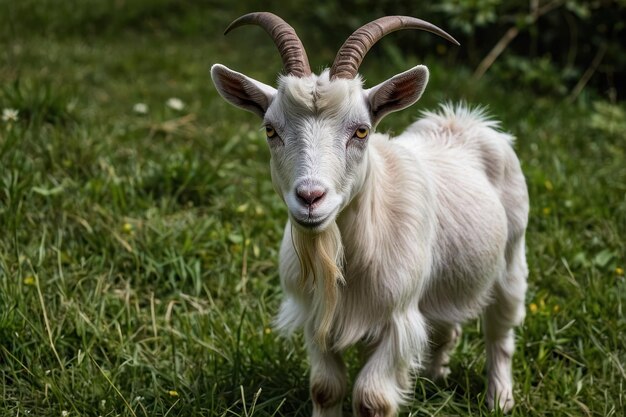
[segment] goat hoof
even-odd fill
[[[512,389],[510,388],[506,388],[498,390],[494,389],[492,390],[490,389],[487,394],[487,404],[490,410],[494,410],[499,409],[504,413],[508,413],[513,407],[515,403],[513,398]]]
[[[381,410],[377,410],[370,408],[363,404],[359,406],[358,415],[360,417],[385,417],[385,415]]]
[[[381,398],[376,399],[374,398],[369,398],[369,400],[362,401],[358,401],[355,405],[354,409],[354,413],[355,417],[391,417],[397,415],[397,408],[393,407],[388,403]]]

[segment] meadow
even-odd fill
[[[225,38],[220,33],[238,11],[215,11],[208,23],[191,11],[136,23],[141,10],[107,24],[92,19],[90,30],[81,33],[79,17],[47,6],[21,21],[19,6],[9,13],[3,1],[0,58],[0,190],[0,416],[307,416],[312,412],[308,391],[308,364],[300,335],[286,341],[272,330],[272,320],[281,298],[276,264],[286,212],[269,179],[269,154],[258,119],[225,103],[212,86],[208,68],[217,61],[271,85],[280,69],[279,55],[260,29],[246,28]],[[510,416],[622,416],[626,414],[626,277],[626,108],[587,90],[572,102],[504,81],[488,73],[479,83],[470,82],[470,68],[447,65],[441,55],[377,48],[360,69],[370,86],[418,63],[428,64],[432,78],[420,103],[387,118],[378,130],[398,133],[419,116],[419,110],[435,108],[439,102],[463,100],[484,106],[513,135],[531,195],[527,248],[530,271],[526,321],[518,330],[514,369],[516,406]],[[484,404],[485,362],[480,320],[465,323],[463,336],[451,363],[452,374],[442,385],[417,377],[414,398],[403,413],[415,416],[493,415]],[[330,63],[335,47],[308,49],[314,69]],[[360,361],[357,350],[346,353],[352,379]],[[348,398],[344,409],[351,414]]]

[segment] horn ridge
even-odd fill
[[[278,16],[268,12],[254,12],[242,16],[233,21],[226,29],[224,33],[225,35],[235,28],[245,25],[257,25],[261,27],[269,34],[279,51],[283,63],[283,67],[286,73],[300,77],[307,76],[311,74],[310,66],[306,52],[301,41],[293,28]]]
[[[457,45],[460,45],[451,35],[434,25],[430,23],[420,19],[408,16],[385,16],[364,25],[355,31],[344,43],[337,53],[335,60],[330,70],[330,80],[338,78],[353,79],[356,75],[361,64],[365,56],[372,46],[382,38],[388,34],[403,29],[417,29],[427,31],[437,35]]]

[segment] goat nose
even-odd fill
[[[313,185],[308,184],[297,187],[296,192],[299,201],[304,205],[310,207],[318,203],[325,197],[326,193],[325,188],[319,185]]]

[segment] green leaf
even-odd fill
[[[604,249],[595,256],[594,259],[593,263],[597,266],[604,268],[616,255],[615,253],[607,249]]]

